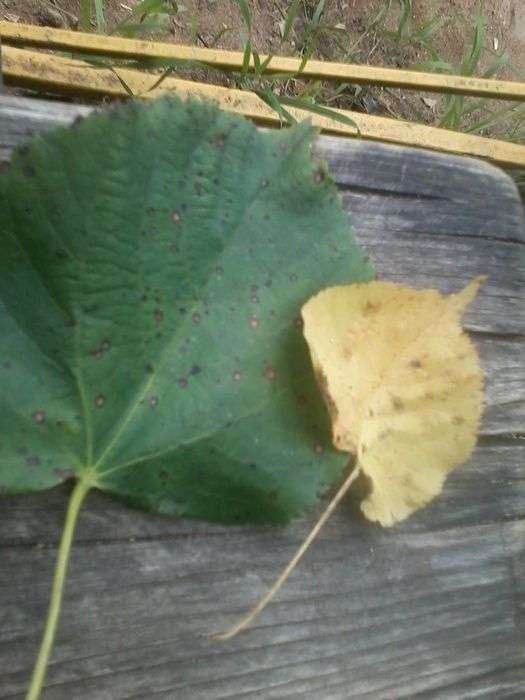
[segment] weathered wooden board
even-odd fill
[[[467,158],[453,158],[411,149],[321,137],[316,152],[328,161],[363,246],[368,250],[381,277],[452,291],[478,273],[490,278],[465,320],[480,350],[487,377],[487,404],[481,440],[471,460],[448,480],[443,497],[402,525],[387,531],[362,521],[354,498],[341,508],[278,598],[251,629],[229,643],[212,643],[205,634],[233,622],[266,588],[308,530],[316,514],[287,528],[224,527],[195,521],[171,519],[133,511],[103,494],[91,493],[80,518],[55,651],[43,700],[286,699],[495,698],[519,698],[525,695],[525,401],[524,214],[512,181],[496,168]],[[69,487],[65,485],[47,493],[0,499],[0,699],[23,697],[42,627],[58,539]],[[69,121],[89,108],[5,97],[0,98],[0,161],[7,161],[12,147],[37,130]]]

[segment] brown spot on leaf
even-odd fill
[[[403,409],[404,407],[403,401],[398,396],[392,395],[391,397],[392,405],[394,409],[394,410],[399,411]]]
[[[149,405],[151,408],[155,408],[158,404],[159,400],[157,396],[151,396],[148,401]]]
[[[178,383],[179,387],[183,389],[187,388],[188,384],[188,382],[186,378],[182,377],[180,379],[179,377]]]
[[[26,177],[30,178],[34,176],[35,175],[35,171],[34,166],[27,162],[23,162],[25,163],[22,163],[21,168],[22,174]]]
[[[263,178],[261,182],[261,186],[262,188],[266,188],[268,186],[269,182],[267,178]]]
[[[192,319],[193,323],[198,324],[200,323],[201,319],[201,315],[197,312],[196,312],[192,315]]]
[[[97,407],[101,407],[104,405],[105,401],[105,397],[101,394],[100,394],[95,397],[95,404]]]
[[[318,443],[314,445],[314,452],[317,454],[322,454],[324,451],[324,449],[322,445]]]
[[[241,372],[237,370],[232,373],[232,379],[235,381],[240,381],[242,377]]]
[[[256,329],[258,327],[259,323],[258,319],[256,317],[252,316],[249,321],[250,326],[252,329]]]
[[[455,425],[460,425],[464,423],[465,421],[463,417],[462,416],[455,415],[452,419],[452,423]]]
[[[325,174],[323,170],[319,168],[314,173],[314,182],[318,184],[319,184],[324,181],[325,177]]]
[[[40,410],[39,410],[35,412],[34,412],[32,416],[33,422],[37,424],[42,424],[44,423],[46,419],[46,415],[44,411]]]
[[[163,321],[164,315],[162,309],[158,308],[157,307],[154,311],[154,318],[156,323],[160,323]]]
[[[363,313],[365,316],[377,313],[380,309],[381,308],[381,304],[379,302],[375,303],[369,301],[368,300],[363,308]]]
[[[264,372],[264,376],[267,380],[271,381],[275,380],[276,376],[276,373],[274,368],[270,366],[267,366]]]
[[[176,223],[180,223],[181,221],[181,215],[179,211],[178,210],[174,210],[171,215],[172,220]]]
[[[404,487],[409,490],[413,488],[414,484],[413,479],[410,473],[406,472],[405,472],[402,477],[401,482],[403,486]]]

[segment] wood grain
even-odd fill
[[[486,407],[482,435],[472,458],[448,479],[443,496],[403,524],[387,531],[362,521],[355,496],[343,505],[278,598],[250,630],[226,644],[212,643],[205,634],[226,627],[263,592],[310,528],[316,514],[285,528],[224,527],[202,522],[174,519],[133,511],[102,493],[91,493],[81,516],[72,558],[58,639],[42,700],[254,699],[389,700],[393,698],[520,698],[525,690],[525,592],[524,351],[523,211],[512,182],[500,170],[479,161],[404,148],[321,137],[315,149],[327,161],[351,213],[360,242],[372,255],[380,277],[452,291],[482,272],[490,278],[464,321],[481,352],[486,375]],[[61,524],[70,487],[66,484],[49,492],[0,499],[0,699],[22,699],[42,627]],[[0,160],[6,162],[13,147],[35,131],[68,122],[88,108],[3,97],[0,101]]]

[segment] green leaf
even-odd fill
[[[14,154],[10,171],[0,176],[0,414],[0,492],[22,492],[49,488],[72,476],[142,507],[165,513],[225,521],[286,521],[313,503],[319,492],[339,477],[347,457],[332,450],[327,417],[319,399],[298,320],[301,304],[322,287],[370,279],[372,271],[358,250],[331,179],[309,154],[314,131],[307,123],[279,132],[259,132],[252,124],[205,103],[164,99],[147,104],[133,103],[93,115],[70,128],[39,135]]]

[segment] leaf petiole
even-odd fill
[[[343,483],[324,511],[307,537],[300,546],[295,554],[272,586],[262,598],[256,606],[236,624],[224,632],[212,635],[212,639],[219,641],[225,641],[232,638],[244,629],[254,620],[255,620],[282,587],[322,528],[339,503],[347,492],[354,481],[360,473],[360,468],[357,464]]]
[[[65,577],[67,569],[72,540],[79,512],[85,497],[93,484],[89,480],[81,479],[76,483],[70,498],[61,539],[59,547],[46,623],[36,663],[34,667],[30,686],[25,700],[38,700],[44,681],[47,667],[55,636],[62,601]]]

